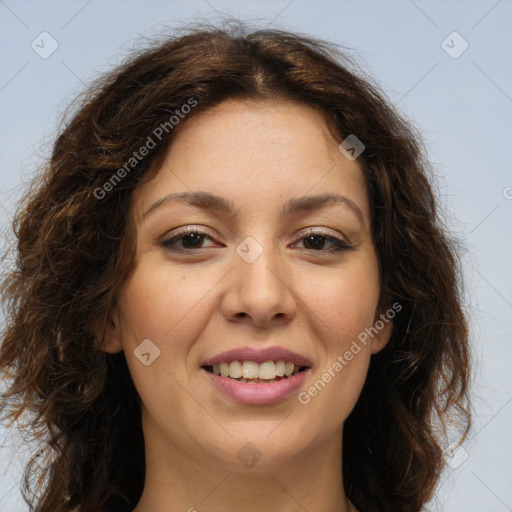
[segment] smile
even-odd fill
[[[225,378],[229,378],[244,383],[252,382],[253,383],[266,383],[279,382],[307,369],[307,366],[300,366],[296,365],[292,362],[287,362],[283,360],[275,361],[269,360],[260,364],[255,361],[236,361],[224,362],[218,364],[206,366],[203,368],[216,375]]]
[[[203,361],[201,365],[201,370],[215,391],[236,402],[247,405],[269,405],[283,401],[300,388],[306,378],[312,371],[312,364],[308,358],[284,347],[277,346],[261,347],[247,346],[223,352]]]

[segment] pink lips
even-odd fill
[[[257,349],[250,347],[230,350],[204,361],[202,370],[213,385],[221,392],[239,403],[249,405],[268,405],[280,402],[294,393],[303,383],[311,371],[311,363],[306,357],[282,347],[275,346]],[[270,383],[255,383],[238,381],[230,378],[216,375],[204,369],[205,366],[212,366],[222,363],[229,363],[236,360],[242,361],[254,361],[260,364],[268,360],[291,362],[296,366],[305,366],[310,367],[292,376]]]
[[[241,362],[246,361],[254,361],[260,364],[270,360],[275,361],[282,360],[286,362],[291,362],[298,366],[306,366],[311,367],[311,362],[306,358],[294,352],[282,347],[274,346],[270,347],[257,349],[250,347],[245,347],[224,352],[203,362],[202,366],[212,366],[224,362],[228,363],[237,360]]]
[[[311,369],[305,370],[293,376],[270,383],[245,383],[226,377],[218,376],[203,369],[203,371],[216,388],[234,400],[242,404],[249,405],[268,405],[273,404],[285,399],[292,394],[301,386]]]

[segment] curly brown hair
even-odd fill
[[[4,273],[1,289],[6,319],[0,354],[0,366],[10,385],[0,398],[4,418],[20,423],[23,413],[30,413],[26,426],[32,435],[53,449],[53,457],[41,463],[35,454],[24,471],[23,496],[35,512],[130,511],[137,503],[144,487],[145,461],[139,397],[132,382],[123,351],[113,355],[101,350],[107,321],[119,290],[131,272],[135,249],[134,226],[128,222],[133,190],[154,176],[177,131],[191,118],[229,98],[265,99],[282,97],[320,110],[338,142],[354,133],[367,146],[360,158],[369,197],[373,239],[379,253],[381,276],[381,304],[386,308],[396,301],[402,306],[386,349],[373,356],[362,394],[345,424],[343,444],[343,479],[348,497],[361,511],[417,512],[433,494],[443,466],[442,444],[437,430],[454,407],[463,418],[463,437],[470,426],[468,390],[470,356],[457,244],[439,218],[433,186],[433,172],[426,159],[418,130],[391,106],[384,94],[340,48],[319,39],[280,30],[249,30],[241,23],[225,27],[197,26],[139,49],[114,70],[98,79],[73,104],[74,112],[59,131],[51,156],[20,203],[12,225],[17,241],[10,269]],[[175,129],[168,129],[147,156],[127,169],[125,164],[152,132],[193,97],[197,104]],[[125,171],[114,185],[111,178],[125,165]]]

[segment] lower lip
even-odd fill
[[[239,403],[249,405],[266,405],[278,403],[293,394],[302,384],[306,378],[310,369],[305,370],[293,376],[271,383],[245,383],[226,377],[218,376],[206,370],[202,369],[214,385],[223,393]]]

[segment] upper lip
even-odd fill
[[[260,364],[270,360],[275,361],[280,361],[291,362],[298,366],[306,366],[311,367],[311,362],[305,357],[290,350],[283,347],[275,346],[264,348],[256,348],[248,346],[249,347],[238,348],[223,352],[203,362],[202,366],[211,366],[223,363],[229,363],[233,361],[253,361]]]

